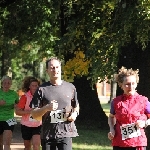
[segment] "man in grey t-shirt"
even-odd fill
[[[72,137],[74,137],[78,136],[77,130],[74,122],[79,113],[79,102],[78,104],[76,89],[74,85],[68,82],[63,81],[61,78],[61,64],[60,60],[54,57],[53,57],[46,62],[46,66],[47,72],[50,78],[50,81],[46,82],[40,86],[34,95],[30,105],[33,109],[32,113],[32,117],[37,120],[42,120],[41,139],[42,150],[72,150]]]

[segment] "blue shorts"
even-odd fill
[[[31,140],[33,135],[40,135],[41,130],[41,126],[35,127],[28,127],[24,125],[21,125],[21,129],[22,137],[24,140]]]
[[[14,127],[14,125],[9,126],[7,122],[5,121],[0,121],[0,135],[3,134],[4,130],[11,130],[13,133]]]

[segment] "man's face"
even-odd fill
[[[48,67],[47,72],[51,80],[52,79],[56,79],[60,78],[61,80],[61,65],[59,61],[54,59],[55,60],[51,60],[48,64]]]

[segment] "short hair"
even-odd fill
[[[12,78],[6,75],[2,77],[1,82],[2,82],[6,79],[12,80]]]
[[[51,62],[53,60],[57,60],[60,64],[61,66],[61,60],[59,58],[55,57],[51,57],[47,60],[46,61],[46,69],[48,69],[48,65],[50,61]]]
[[[32,82],[37,82],[38,84],[39,85],[40,85],[40,81],[36,78],[31,76],[28,76],[24,78],[22,86],[22,90],[23,92],[27,92],[31,89],[29,87]]]
[[[116,76],[116,81],[121,88],[123,81],[124,83],[124,78],[130,76],[135,76],[137,84],[139,81],[139,73],[138,75],[139,70],[138,69],[136,70],[131,69],[133,68],[129,69],[125,68],[127,67],[122,66],[121,70],[120,68],[118,74]]]

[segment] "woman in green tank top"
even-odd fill
[[[8,76],[4,76],[1,81],[0,96],[0,111],[1,109],[0,118],[0,150],[3,150],[3,146],[5,150],[10,150],[10,146],[12,137],[12,133],[14,129],[14,124],[15,126],[16,122],[14,118],[14,104],[18,102],[19,98],[18,94],[15,91],[11,90],[10,91],[11,84],[12,86],[12,81],[10,77]]]

